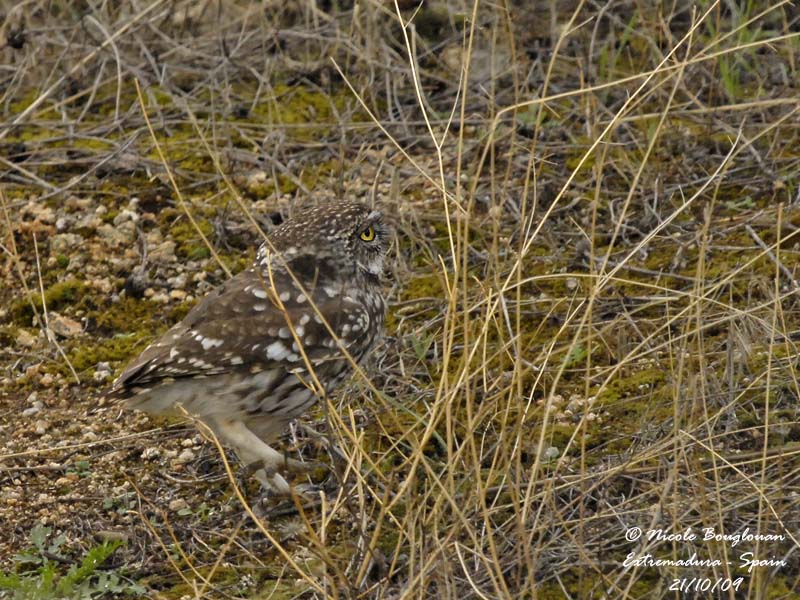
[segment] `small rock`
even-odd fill
[[[175,249],[176,245],[174,241],[168,240],[161,243],[149,252],[149,257],[151,261],[164,263],[176,261]]]
[[[88,197],[84,198],[79,198],[75,196],[70,196],[65,203],[68,210],[75,211],[84,210],[90,207],[93,203],[93,199]]]
[[[176,460],[177,463],[184,463],[189,462],[195,459],[195,453],[190,449],[188,448],[181,451]]]
[[[175,512],[189,508],[187,501],[181,498],[173,499],[169,504],[169,510]]]
[[[148,447],[143,451],[141,455],[142,459],[147,460],[153,460],[158,458],[161,454],[161,449],[154,447]]]
[[[50,312],[49,317],[49,325],[51,330],[62,337],[73,337],[82,333],[83,328],[81,324],[67,317],[61,315],[55,312]]]
[[[52,237],[50,241],[50,252],[54,255],[64,255],[68,256],[72,254],[81,247],[84,241],[83,237],[77,234],[69,233],[62,233]]]
[[[70,217],[61,216],[56,221],[56,227],[57,231],[62,232],[68,230],[72,224],[73,219]]]
[[[40,380],[40,384],[45,387],[48,387],[52,385],[55,380],[54,376],[48,373],[47,373],[42,376]]]
[[[110,294],[114,288],[113,284],[109,278],[100,278],[91,281],[90,283],[93,288],[99,291],[104,294]]]
[[[118,226],[115,226],[107,223],[99,226],[97,229],[97,235],[107,243],[110,247],[120,247],[128,245],[134,241],[136,234],[136,226],[134,222],[127,221]]]
[[[187,293],[183,290],[178,289],[174,289],[170,291],[169,297],[174,300],[182,301],[186,299]]]
[[[244,183],[246,190],[258,198],[264,198],[273,188],[269,175],[266,171],[258,170],[247,174]]]
[[[35,401],[32,406],[28,408],[23,410],[22,415],[24,417],[29,417],[34,415],[40,412],[43,407],[43,403],[40,401]]]
[[[569,403],[567,405],[567,409],[573,413],[577,413],[583,407],[585,403],[584,399],[577,395],[571,395],[569,399]]]
[[[37,341],[35,336],[34,336],[25,329],[19,329],[17,334],[16,339],[17,344],[27,347],[31,347],[35,345]]]
[[[37,420],[34,424],[34,432],[38,435],[44,435],[46,432],[47,422],[43,420]]]
[[[130,221],[134,223],[139,222],[139,215],[132,211],[128,209],[123,209],[114,217],[113,222],[114,226],[119,226],[124,223]]]
[[[148,249],[152,249],[160,245],[164,241],[161,233],[159,229],[154,229],[146,233],[145,239]]]
[[[76,227],[79,229],[84,229],[97,230],[101,226],[103,222],[100,218],[93,214],[87,214],[78,221]]]
[[[22,494],[20,491],[10,488],[5,488],[0,494],[0,498],[7,500],[17,500],[22,498]]]
[[[176,290],[182,290],[186,288],[187,282],[188,277],[186,273],[181,273],[173,277],[169,278],[167,281],[170,287]]]
[[[56,219],[54,210],[51,208],[34,201],[32,201],[24,206],[21,212],[23,216],[40,222],[50,224],[54,223]]]
[[[95,365],[93,377],[94,381],[101,382],[107,379],[111,376],[113,372],[111,367],[108,362],[100,362]]]

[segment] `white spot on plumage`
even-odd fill
[[[243,364],[243,359],[239,356],[234,356],[230,358],[230,361],[231,365],[239,365]]]
[[[208,350],[214,347],[220,346],[223,344],[223,340],[219,339],[211,338],[205,338],[197,341],[201,341],[202,348],[205,350]]]
[[[266,354],[268,359],[275,360],[283,360],[289,352],[285,345],[282,341],[276,341],[269,345],[266,350]]]
[[[289,301],[291,297],[291,293],[287,291],[283,291],[279,296],[280,300],[285,303]]]
[[[170,351],[169,355],[169,359],[174,359],[179,353],[179,351],[177,347],[173,347]]]
[[[259,312],[265,311],[268,305],[260,303],[258,304],[253,305],[253,310]]]
[[[298,337],[302,337],[304,335],[305,331],[304,327],[300,325],[299,324],[296,328],[295,326],[295,332]]]
[[[300,317],[299,321],[299,325],[304,326],[302,325],[306,325],[309,321],[311,317],[307,314],[304,314]]]
[[[299,294],[297,298],[297,303],[299,304],[304,303],[307,299],[305,295],[303,294]]]
[[[257,298],[261,299],[265,299],[267,298],[267,294],[266,290],[262,289],[257,289],[253,290],[253,295]]]
[[[279,337],[283,338],[287,338],[287,339],[291,337],[291,333],[287,327],[281,327],[278,332]]]

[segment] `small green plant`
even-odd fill
[[[100,566],[121,545],[120,541],[106,542],[93,548],[79,561],[74,561],[64,555],[61,548],[65,540],[64,534],[51,538],[52,528],[38,525],[32,529],[30,536],[31,548],[14,556],[13,560],[17,566],[14,572],[0,572],[0,597],[18,600],[85,600],[124,595],[139,596],[147,591],[142,587],[127,581],[114,572],[98,570]]]

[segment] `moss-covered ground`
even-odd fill
[[[95,553],[105,558],[60,597],[245,598],[675,598],[675,586],[719,582],[715,591],[683,589],[689,597],[792,599],[799,589],[800,445],[797,362],[800,195],[799,11],[791,4],[699,2],[693,9],[651,1],[600,5],[574,2],[410,3],[326,2],[34,2],[3,5],[0,102],[0,569],[0,597],[14,597],[13,581],[69,580],[69,568]],[[389,306],[386,340],[355,377],[285,432],[279,447],[289,456],[328,465],[292,479],[295,485],[316,484],[321,494],[297,503],[267,498],[229,450],[224,454],[187,419],[149,416],[104,401],[103,392],[124,366],[211,290],[252,262],[262,235],[306,206],[355,197],[381,207],[394,229],[384,287]],[[677,560],[693,555],[720,562],[714,567],[626,565],[629,556]],[[695,539],[646,539],[657,530],[698,533]],[[722,535],[756,534],[740,542],[701,539],[705,528]],[[740,558],[747,553],[769,562],[748,571]],[[638,526],[646,537],[625,537]]]

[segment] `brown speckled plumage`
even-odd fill
[[[379,281],[388,236],[378,213],[357,202],[342,202],[310,209],[276,228],[259,250],[254,264],[206,296],[184,319],[146,349],[115,381],[107,397],[124,401],[130,407],[154,413],[173,412],[177,404],[209,425],[223,441],[235,447],[245,463],[264,461],[268,471],[256,472],[264,486],[283,492],[289,491],[285,481],[275,470],[283,461],[282,456],[267,445],[282,431],[286,424],[313,404],[321,393],[328,393],[352,371],[352,362],[359,362],[382,335],[385,309]]]

